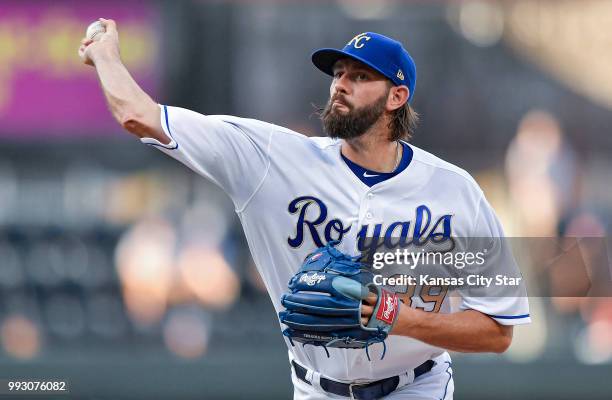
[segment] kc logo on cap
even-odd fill
[[[357,49],[362,48],[365,44],[366,43],[361,41],[365,40],[367,42],[372,38],[369,36],[367,36],[367,33],[361,33],[352,38],[347,44],[347,46],[353,45],[353,47]]]

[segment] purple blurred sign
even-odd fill
[[[107,108],[94,69],[81,63],[77,53],[79,43],[88,25],[100,17],[111,18],[117,21],[120,37],[122,59],[136,80],[148,93],[155,96],[161,74],[159,41],[159,14],[154,2],[142,1],[101,1],[95,2],[58,0],[46,2],[2,0],[0,7],[0,137],[14,139],[24,139],[102,135],[120,131]]]

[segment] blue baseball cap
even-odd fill
[[[355,36],[341,49],[325,48],[315,51],[311,57],[315,66],[328,75],[333,76],[333,67],[336,61],[346,57],[360,61],[388,78],[397,86],[404,85],[408,87],[410,92],[408,101],[410,102],[414,94],[416,83],[416,66],[410,54],[405,50],[400,42],[380,34],[370,32],[366,32]]]

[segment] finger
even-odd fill
[[[373,314],[374,308],[374,307],[366,305],[362,305],[361,309],[361,313],[362,317],[368,317],[368,318]]]
[[[82,39],[81,42],[82,45],[86,46],[92,43],[94,41],[91,39],[86,37]]]
[[[366,318],[362,317],[361,320],[361,324],[365,326],[368,324],[369,320],[369,318]]]
[[[116,23],[114,20],[110,19],[108,19],[100,18],[99,21],[101,22],[105,29],[107,33],[110,32],[116,32],[117,28],[116,27]]]
[[[363,303],[364,304],[375,305],[377,301],[377,295],[373,293],[369,293],[367,297],[362,301]]]
[[[81,45],[78,50],[78,54],[84,64],[88,65],[93,66],[93,62],[89,58],[85,56],[85,53],[87,46],[83,45]]]

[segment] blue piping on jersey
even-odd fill
[[[166,145],[154,143],[147,142],[146,144],[153,146],[161,147],[162,148],[172,150],[176,149],[179,147],[178,142],[176,142],[171,132],[169,124],[167,106],[163,104],[164,115],[165,119],[165,123],[167,132],[171,139],[170,143],[174,142],[176,144],[172,147],[169,147]]]
[[[448,386],[450,382],[452,379],[452,372],[449,372],[452,366],[452,363],[448,361],[445,361],[446,365],[447,363],[448,365],[445,372],[449,375],[449,377],[445,386],[444,394],[440,400],[445,400],[448,393]]]
[[[504,319],[517,319],[526,318],[530,317],[530,314],[525,314],[521,315],[508,316],[488,315],[493,318]]]

